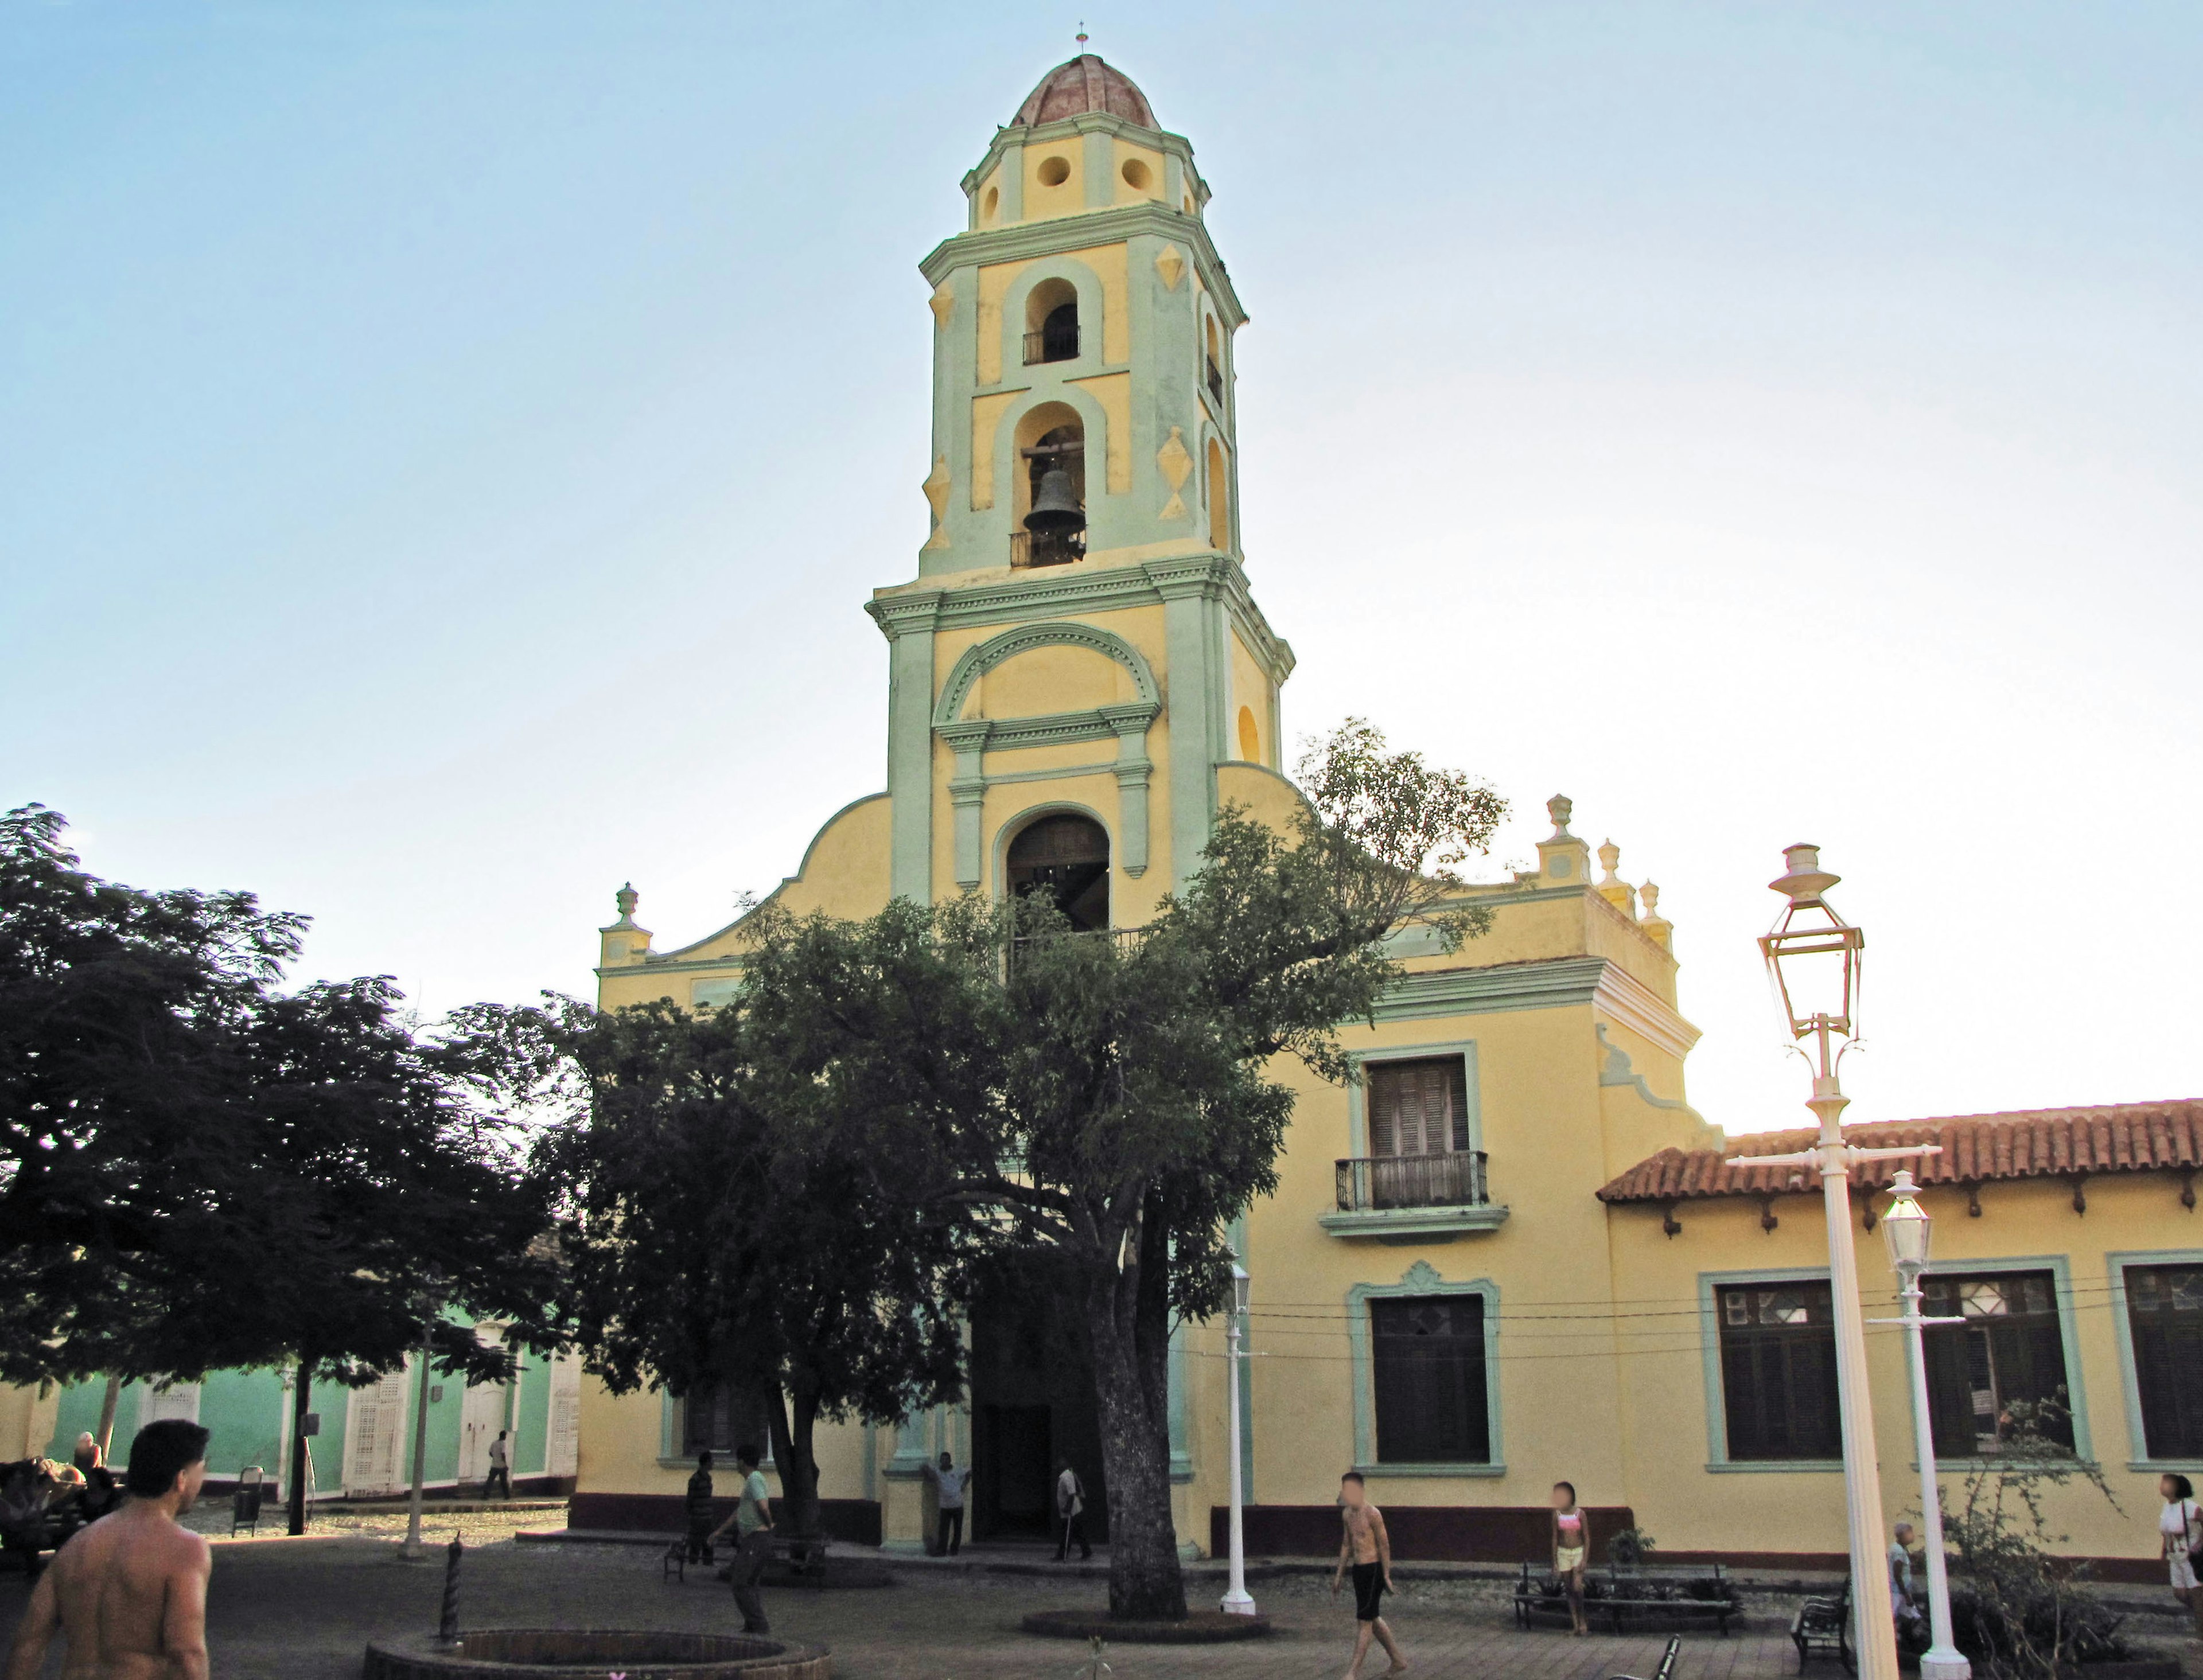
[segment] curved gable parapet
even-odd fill
[[[1081,647],[1099,653],[1126,669],[1132,680],[1142,706],[1160,706],[1161,691],[1145,657],[1122,637],[1096,626],[1072,622],[1051,622],[1016,626],[966,651],[952,669],[934,710],[933,721],[936,728],[957,722],[974,686],[988,670],[1013,657],[1042,647],[1059,645]]]

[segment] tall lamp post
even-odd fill
[[[1855,1039],[1863,933],[1843,921],[1826,902],[1824,893],[1841,878],[1820,868],[1817,846],[1798,843],[1785,848],[1786,872],[1769,886],[1788,899],[1781,917],[1759,942],[1794,1043],[1812,1040],[1813,1093],[1807,1104],[1819,1123],[1816,1146],[1796,1155],[1740,1157],[1731,1164],[1759,1168],[1780,1165],[1811,1166],[1822,1176],[1828,1248],[1859,1680],[1898,1680],[1897,1653],[1887,1576],[1881,1496],[1849,1199],[1849,1173],[1855,1162],[1934,1153],[1934,1147],[1870,1150],[1845,1144],[1839,1118],[1848,1100],[1840,1092],[1836,1064]]]
[[[1916,1447],[1922,1483],[1921,1500],[1928,1574],[1932,1644],[1920,1659],[1921,1680],[1970,1680],[1970,1665],[1953,1642],[1941,1512],[1922,1331],[1925,1325],[1964,1323],[1963,1317],[1923,1317],[1920,1280],[1929,1257],[1932,1219],[1919,1204],[1910,1170],[1898,1169],[1891,1188],[1895,1199],[1882,1217],[1883,1235],[1900,1282],[1905,1316],[1894,1322],[1906,1328]]]
[[[1229,1585],[1219,1605],[1223,1612],[1253,1616],[1257,1606],[1245,1589],[1239,1376],[1243,1354],[1241,1348],[1242,1328],[1251,1301],[1249,1274],[1235,1261],[1232,1267],[1233,1307],[1226,1327],[1226,1356],[1229,1480]]]

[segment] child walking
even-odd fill
[[[1562,1585],[1571,1616],[1573,1634],[1580,1637],[1588,1632],[1585,1606],[1585,1573],[1590,1540],[1587,1516],[1578,1505],[1574,1484],[1562,1480],[1552,1488],[1554,1572]]]

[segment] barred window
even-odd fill
[[[1484,1299],[1477,1294],[1371,1301],[1377,1459],[1390,1463],[1491,1463]]]
[[[1840,1459],[1842,1451],[1830,1285],[1824,1281],[1722,1287],[1716,1291],[1728,1457],[1733,1460],[1822,1460]]]
[[[698,1385],[682,1401],[682,1454],[690,1458],[705,1450],[729,1458],[740,1446],[756,1447],[763,1458],[771,1458],[765,1407],[761,1398],[753,1391],[730,1385]]]
[[[2203,1267],[2189,1265],[2127,1266],[2124,1277],[2146,1457],[2154,1459],[2203,1459]]]
[[[2041,1272],[1931,1276],[1922,1280],[1923,1311],[1928,1317],[1963,1317],[1963,1324],[1931,1327],[1922,1333],[1934,1442],[1938,1457],[1993,1454],[2011,1438],[2026,1413],[2035,1411],[2041,1434],[2061,1445],[2072,1446],[2071,1422],[2067,1409],[2067,1375],[2053,1273]]]

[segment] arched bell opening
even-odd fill
[[[1013,898],[1045,893],[1078,933],[1106,930],[1110,925],[1109,894],[1110,852],[1107,834],[1097,821],[1072,812],[1038,816],[1014,834],[1006,852],[1005,887]]]
[[[1086,529],[1084,425],[1075,410],[1064,404],[1043,404],[1027,413],[1019,426],[1019,455],[1025,470],[1017,475],[1012,559],[1013,566],[1041,566],[1071,563],[1084,557]]]
[[[1075,360],[1080,352],[1080,327],[1077,291],[1069,280],[1058,278],[1044,280],[1035,286],[1027,297],[1024,360],[1027,365]]]

